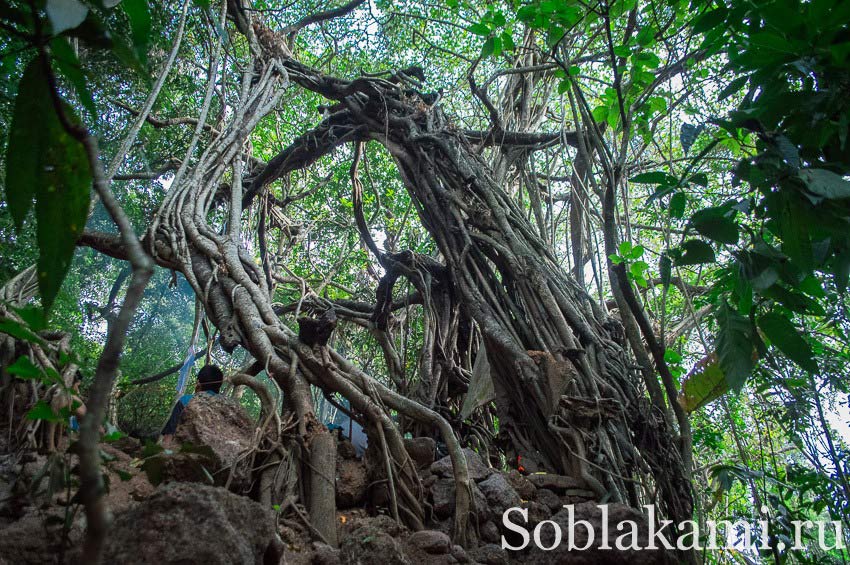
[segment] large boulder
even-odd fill
[[[441,478],[435,482],[431,490],[434,514],[439,518],[445,518],[453,516],[455,508],[455,483],[453,478]],[[478,522],[483,522],[490,518],[490,513],[486,498],[475,483],[470,482],[472,493],[472,500],[474,504],[474,510],[478,517]]]
[[[113,444],[104,443],[99,446],[103,455],[107,460],[103,469],[108,477],[108,487],[105,498],[112,512],[117,513],[121,512],[132,506],[137,502],[145,499],[153,494],[155,487],[150,483],[146,474],[135,465],[132,457]]]
[[[221,488],[191,483],[170,483],[160,487],[151,497],[118,516],[106,542],[103,562],[108,563],[160,564],[183,563],[203,563],[207,565],[278,563],[282,551],[281,542],[276,532],[274,514],[255,502]]]
[[[506,509],[519,506],[521,501],[519,496],[516,491],[506,478],[501,473],[495,472],[486,479],[477,484],[486,498],[492,512],[500,516]]]
[[[478,454],[470,448],[465,448],[463,451],[466,457],[469,475],[470,479],[477,482],[486,478],[495,471],[486,465]],[[449,477],[453,476],[453,464],[449,455],[431,464],[431,472],[442,477]]]
[[[382,565],[410,565],[412,561],[405,555],[400,539],[406,531],[387,516],[382,515],[360,520],[343,537],[340,547],[339,560],[344,565],[367,565],[378,562]]]
[[[187,405],[174,435],[175,442],[181,445],[204,446],[214,468],[208,470],[214,475],[216,484],[222,485],[227,481],[231,466],[237,463],[231,483],[233,489],[238,490],[250,481],[249,461],[242,455],[253,446],[256,425],[238,401],[221,395],[197,394]]]
[[[30,512],[4,527],[0,525],[0,564],[4,558],[11,565],[43,565],[54,564],[74,562],[74,550],[82,541],[84,530],[82,516],[78,515],[67,532],[67,539],[63,541],[63,526],[65,522],[65,508],[52,506],[43,511],[30,506]]]

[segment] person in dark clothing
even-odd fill
[[[212,365],[206,365],[198,372],[197,382],[194,394],[184,394],[178,401],[173,408],[170,417],[163,428],[161,433],[164,443],[169,443],[182,417],[185,408],[194,396],[199,393],[204,393],[214,395],[218,394],[223,382],[223,373],[219,367]]]

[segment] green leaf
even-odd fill
[[[493,45],[493,56],[498,57],[503,52],[501,39],[498,37],[492,37]]]
[[[814,373],[818,371],[818,364],[813,358],[813,353],[811,348],[789,319],[776,312],[771,312],[759,318],[758,325],[770,342],[774,345],[790,359],[809,372]]]
[[[610,254],[608,257],[612,264],[616,265],[620,264],[624,262],[624,259],[620,256],[616,254]]]
[[[511,51],[515,50],[516,46],[514,41],[511,35],[508,31],[504,31],[500,36],[502,41],[503,47],[503,51]]]
[[[27,327],[17,321],[8,319],[0,320],[0,333],[4,333],[20,340],[26,341],[30,343],[42,344],[43,340],[34,333]]]
[[[643,173],[629,179],[629,181],[633,183],[656,184],[674,185],[677,184],[677,179],[671,175],[658,171],[653,172]]]
[[[85,20],[89,10],[86,6],[77,0],[47,0],[45,9],[52,28],[53,33],[57,35],[66,30],[76,28]]]
[[[122,0],[121,6],[129,19],[133,44],[137,55],[140,61],[145,62],[147,57],[147,49],[150,41],[151,23],[151,18],[148,6],[146,0]]]
[[[628,241],[624,241],[619,244],[618,248],[619,254],[625,257],[629,257],[631,253],[632,249],[632,244]]]
[[[785,161],[795,170],[800,168],[800,159],[798,149],[785,135],[778,135],[773,142]]]
[[[32,331],[40,331],[46,328],[46,323],[44,313],[40,308],[33,306],[26,306],[28,307],[16,308],[12,308],[25,324],[27,324]]]
[[[643,261],[636,261],[629,266],[629,270],[632,275],[636,277],[642,276],[644,272],[648,269],[647,263]]]
[[[486,58],[493,54],[495,50],[495,43],[493,37],[487,38],[482,47],[481,54],[482,59]]]
[[[715,241],[727,244],[735,244],[738,242],[739,232],[737,223],[729,216],[730,212],[724,207],[711,207],[697,211],[691,218],[691,223],[696,230],[701,234]]]
[[[850,183],[834,172],[823,169],[807,169],[799,172],[798,175],[803,181],[810,192],[818,196],[828,199],[841,199],[850,198]]]
[[[6,368],[7,372],[25,380],[41,378],[42,372],[26,355],[22,355],[12,364]]]
[[[708,186],[708,176],[704,173],[697,173],[690,177],[689,182],[696,184],[705,188]]]
[[[618,57],[624,58],[628,58],[631,54],[631,49],[626,45],[615,46],[613,50],[614,54]]]
[[[665,251],[660,255],[659,262],[659,268],[661,281],[665,290],[669,287],[672,277],[672,261]]]
[[[29,64],[20,80],[6,158],[6,194],[13,217],[18,226],[27,212],[34,189],[36,202],[37,237],[39,256],[37,263],[39,287],[45,312],[50,308],[70,265],[76,241],[82,232],[87,218],[90,199],[91,177],[87,156],[82,145],[70,136],[59,122],[46,78],[46,73],[39,60],[35,59]],[[68,120],[77,121],[71,109],[67,106],[63,109]]]
[[[749,319],[741,315],[733,309],[724,301],[717,310],[716,315],[718,326],[718,333],[716,343],[716,348],[720,367],[730,388],[734,390],[739,390],[750,375],[754,365],[753,354],[752,329]]]
[[[668,210],[670,217],[680,219],[683,217],[687,201],[687,197],[685,193],[681,192],[676,192],[670,198]]]
[[[745,75],[737,78],[731,82],[719,93],[718,97],[718,101],[724,100],[741,89],[742,85],[743,87],[749,79],[749,75]]]
[[[715,262],[715,255],[713,249],[709,244],[701,240],[691,239],[684,242],[680,247],[681,253],[678,257],[674,257],[674,264],[677,266],[684,266]]]
[[[30,420],[42,420],[52,422],[60,422],[64,419],[59,415],[55,414],[47,402],[43,400],[39,400],[26,414],[26,418]]]
[[[79,61],[74,51],[71,47],[67,39],[63,37],[57,37],[50,42],[50,46],[53,59],[61,73],[69,80],[74,87],[82,105],[88,112],[92,120],[97,120],[98,114],[92,95],[89,89]]]
[[[705,126],[697,126],[687,123],[682,123],[680,130],[680,142],[685,153],[687,154],[699,135],[703,130]]]
[[[717,355],[713,353],[700,361],[690,372],[682,384],[681,392],[677,400],[686,412],[691,413],[718,398],[729,390],[729,385],[722,370],[719,365]]]
[[[491,32],[490,28],[486,24],[482,23],[477,23],[471,25],[466,28],[471,33],[481,36],[488,36]]]
[[[699,34],[706,32],[726,21],[727,11],[726,7],[722,7],[706,12],[696,19],[693,26],[693,32]]]

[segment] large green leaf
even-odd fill
[[[122,0],[121,5],[128,17],[130,24],[132,38],[135,50],[140,61],[145,62],[147,55],[147,50],[150,39],[151,27],[151,18],[147,2],[146,0]]]
[[[674,185],[677,183],[677,179],[671,175],[659,171],[649,172],[636,175],[628,180],[633,183],[652,184]]]
[[[65,37],[57,37],[50,42],[50,46],[54,61],[57,67],[62,73],[73,85],[79,98],[80,102],[89,113],[92,120],[96,120],[98,116],[97,110],[80,63],[74,51]]]
[[[763,331],[765,336],[790,359],[806,370],[813,373],[818,371],[818,363],[814,360],[812,349],[788,318],[776,312],[771,312],[759,318],[758,322],[759,328]]]
[[[90,199],[91,175],[86,153],[82,145],[68,134],[62,126],[55,111],[44,69],[38,58],[29,64],[20,80],[7,153],[6,195],[15,224],[19,227],[29,208],[34,192],[36,201],[37,239],[40,254],[37,263],[39,287],[45,312],[50,309],[70,264],[76,241],[82,232],[87,217]],[[77,120],[71,109],[67,106],[64,111],[69,120]]]
[[[834,172],[823,169],[808,169],[799,172],[799,176],[806,185],[808,190],[812,193],[823,198],[830,199],[843,199],[850,198],[850,183]]]
[[[678,255],[674,255],[674,264],[677,266],[683,266],[714,262],[715,256],[714,252],[710,245],[701,240],[693,239],[684,242],[681,246]]]
[[[719,365],[731,389],[736,390],[740,389],[752,372],[754,364],[753,354],[754,348],[751,321],[733,309],[724,301],[717,310],[716,315],[718,326],[718,333],[716,343],[716,348]]]
[[[88,7],[77,0],[48,0],[46,4],[46,12],[54,34],[58,34],[66,30],[74,28],[81,24],[85,19],[89,11]]]
[[[689,413],[693,412],[716,399],[729,390],[729,383],[720,367],[716,353],[712,353],[698,362],[685,379],[679,396],[677,400],[684,410]]]
[[[728,244],[736,244],[738,241],[739,233],[737,223],[730,217],[730,213],[726,207],[710,207],[698,211],[691,217],[691,223],[696,230],[701,234],[715,241]]]

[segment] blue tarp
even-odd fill
[[[340,429],[343,436],[350,440],[358,457],[362,457],[365,452],[368,445],[368,438],[361,425],[351,419],[343,413],[339,413],[333,423],[327,423],[328,429]]]

